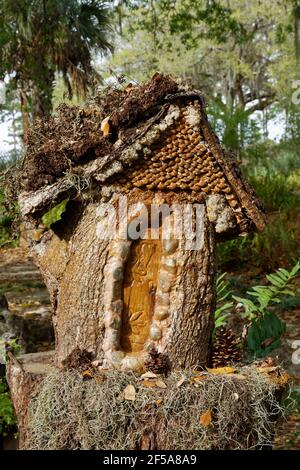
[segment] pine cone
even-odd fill
[[[170,369],[170,364],[168,356],[164,353],[160,353],[154,348],[152,348],[149,352],[147,357],[144,363],[144,366],[146,370],[156,374],[163,374],[167,375],[167,374]]]
[[[214,368],[220,367],[224,367],[240,361],[240,340],[236,338],[236,337],[232,330],[221,327],[217,329],[216,334],[215,340],[213,344],[212,363]]]

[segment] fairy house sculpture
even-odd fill
[[[51,296],[56,342],[56,366],[64,365],[74,350],[89,351],[102,367],[126,370],[143,370],[145,359],[150,349],[164,353],[177,368],[198,367],[208,362],[214,310],[215,247],[218,240],[233,238],[265,227],[265,219],[260,205],[248,183],[243,178],[235,161],[226,156],[207,120],[204,101],[199,92],[182,87],[170,77],[157,74],[146,84],[110,91],[104,96],[98,96],[84,108],[61,106],[56,116],[45,122],[38,122],[30,133],[27,155],[23,166],[22,189],[19,200],[22,215],[27,224],[30,244]],[[40,222],[47,213],[62,204],[64,209],[63,216],[48,228]],[[176,210],[181,214],[179,231]]]

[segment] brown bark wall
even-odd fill
[[[215,238],[214,229],[207,219],[205,214],[203,225],[203,241],[201,250],[182,250],[180,256],[181,270],[171,294],[171,305],[173,308],[169,333],[169,337],[168,350],[171,361],[175,367],[192,368],[205,365],[209,357],[209,350],[210,342],[214,321],[213,315],[215,306],[215,287],[214,283],[215,269]]]
[[[126,270],[126,257],[117,258],[113,246],[118,242],[122,253],[122,242],[105,239],[104,233],[99,234],[98,224],[102,217],[99,212],[100,202],[88,204],[68,236],[66,232],[58,230],[51,237],[46,233],[34,249],[52,299],[54,311],[53,319],[56,337],[56,355],[57,365],[61,364],[74,349],[89,350],[100,360],[106,357],[106,366],[110,366],[111,359],[116,367],[139,369],[143,363],[143,356],[152,345],[167,353],[175,367],[196,367],[206,364],[209,353],[209,345],[213,324],[214,296],[215,245],[214,228],[207,218],[206,209],[202,204],[200,235],[201,243],[196,249],[189,245],[188,232],[179,240],[163,241],[153,316],[150,327],[150,335],[140,356],[135,359],[128,354],[125,359],[117,338],[120,334],[111,323],[120,323],[116,316],[121,315],[120,319],[122,324],[122,280]],[[112,227],[108,225],[107,230],[109,235]]]

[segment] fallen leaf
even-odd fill
[[[167,388],[167,386],[162,380],[156,380],[155,382],[157,387],[161,388],[165,388],[163,389]]]
[[[145,379],[144,381],[143,379],[142,385],[148,388],[152,388],[156,386],[156,381],[152,380]]]
[[[133,85],[134,84],[130,83],[125,87],[124,91],[127,93],[128,93],[132,90],[133,86]]]
[[[85,378],[92,378],[93,376],[92,372],[90,370],[86,370],[82,372],[82,376]]]
[[[101,130],[103,134],[103,136],[107,136],[110,132],[110,126],[109,121],[110,117],[108,117],[104,119],[101,123]]]
[[[212,368],[214,369],[207,368],[207,371],[212,374],[217,375],[228,374],[232,374],[237,370],[232,367],[222,367],[220,368]]]
[[[157,405],[159,405],[164,401],[161,399],[157,399],[159,400],[156,400]]]
[[[276,374],[270,373],[267,374],[268,379],[274,382],[276,386],[280,386],[281,387],[285,385],[290,381],[290,377],[288,373],[284,372],[281,372],[279,368],[276,372]]]
[[[277,366],[265,366],[257,368],[257,371],[260,373],[270,373],[275,371],[279,369],[279,367]]]
[[[146,379],[153,379],[158,377],[158,375],[152,372],[147,372],[143,374],[142,374],[140,378],[141,380]]]
[[[286,372],[281,372],[280,375],[281,376],[277,379],[280,385],[284,385],[288,383],[290,380],[290,375]]]
[[[201,425],[207,427],[210,423],[211,425],[212,418],[212,414],[210,409],[208,410],[200,416],[200,423]]]
[[[176,387],[178,388],[186,381],[186,377],[184,376],[176,383]]]
[[[197,382],[201,380],[203,380],[207,378],[207,375],[201,374],[202,375],[198,375],[194,377],[193,378],[194,381]]]
[[[125,400],[127,400],[134,401],[136,396],[136,391],[134,387],[134,386],[129,384],[129,385],[126,386],[124,390],[124,396]]]
[[[278,366],[278,364],[277,364],[275,359],[271,357],[268,357],[259,364],[260,367],[267,367],[274,366]]]

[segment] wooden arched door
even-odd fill
[[[121,347],[124,352],[129,353],[135,353],[143,350],[143,348],[149,336],[149,332],[154,310],[158,276],[161,254],[161,239],[140,239],[132,242],[131,250],[125,270],[123,289],[123,312],[121,334]]]

